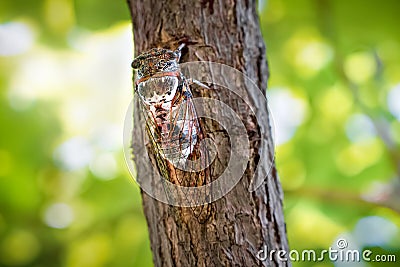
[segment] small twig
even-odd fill
[[[320,201],[338,204],[349,204],[365,206],[370,207],[386,207],[400,214],[400,208],[390,204],[385,201],[381,201],[369,199],[360,195],[356,193],[336,190],[320,188],[299,188],[301,189],[285,191],[285,196],[292,195],[301,196],[305,197],[318,199]]]

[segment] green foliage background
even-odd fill
[[[152,266],[146,223],[143,214],[138,186],[132,180],[125,166],[121,140],[125,113],[131,97],[131,71],[129,66],[133,51],[128,8],[124,1],[65,0],[13,1],[0,1],[0,266],[63,266],[67,267],[128,266]],[[314,249],[319,251],[335,245],[337,238],[344,237],[352,248],[370,249],[375,253],[397,255],[397,265],[400,260],[400,103],[400,71],[400,36],[398,28],[399,1],[270,0],[259,2],[260,21],[265,39],[270,69],[269,95],[274,117],[278,145],[276,151],[278,169],[285,193],[285,215],[291,249]],[[295,262],[293,266],[379,266],[384,264],[375,262],[344,265],[326,260],[319,262]],[[395,262],[383,266],[397,266]]]

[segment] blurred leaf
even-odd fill
[[[81,27],[86,28],[92,30],[97,30],[109,27],[113,24],[122,20],[127,20],[130,18],[128,5],[125,1],[121,1],[101,2],[94,0],[75,0],[74,2],[77,24]]]

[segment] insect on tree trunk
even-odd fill
[[[161,47],[174,50],[182,43],[186,43],[180,62],[211,61],[228,65],[244,73],[257,87],[262,89],[261,97],[249,83],[225,73],[223,79],[232,80],[239,88],[234,92],[212,85],[210,90],[197,89],[193,91],[194,99],[199,96],[218,99],[233,109],[244,125],[248,140],[248,148],[239,148],[239,155],[241,149],[249,151],[249,159],[241,179],[231,191],[212,203],[206,217],[200,220],[187,208],[174,207],[156,200],[142,190],[144,212],[148,223],[154,266],[290,266],[290,262],[279,260],[275,257],[264,257],[272,250],[288,250],[282,203],[282,192],[273,161],[274,161],[273,147],[267,109],[262,98],[266,87],[268,68],[265,56],[265,48],[259,27],[255,1],[236,0],[201,1],[173,0],[169,1],[161,0],[140,1],[128,0],[132,18],[135,49],[135,56],[152,48]],[[211,167],[215,176],[223,172],[228,161],[234,156],[230,145],[234,145],[235,139],[227,134],[215,120],[204,120],[205,133],[216,145],[217,156],[216,163]],[[147,153],[143,146],[145,138],[143,128],[135,124],[132,139],[133,154],[139,183],[154,179],[145,169]],[[262,183],[255,190],[251,189],[255,176],[262,178]],[[139,111],[135,110],[136,121],[143,120]],[[269,149],[261,150],[262,144]],[[220,113],[221,118],[228,115]],[[244,103],[251,103],[251,108]],[[219,178],[212,176],[212,181]],[[270,167],[257,167],[261,165]],[[266,250],[260,254],[261,249]],[[240,100],[237,95],[245,100]]]

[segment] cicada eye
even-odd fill
[[[138,69],[140,65],[141,61],[140,63],[140,60],[133,60],[131,64],[131,67],[134,69]]]
[[[171,101],[175,94],[178,87],[179,81],[177,77],[171,76],[166,76],[164,77],[151,78],[138,84],[138,93],[143,100],[144,101],[149,104],[154,103],[166,102]]]

